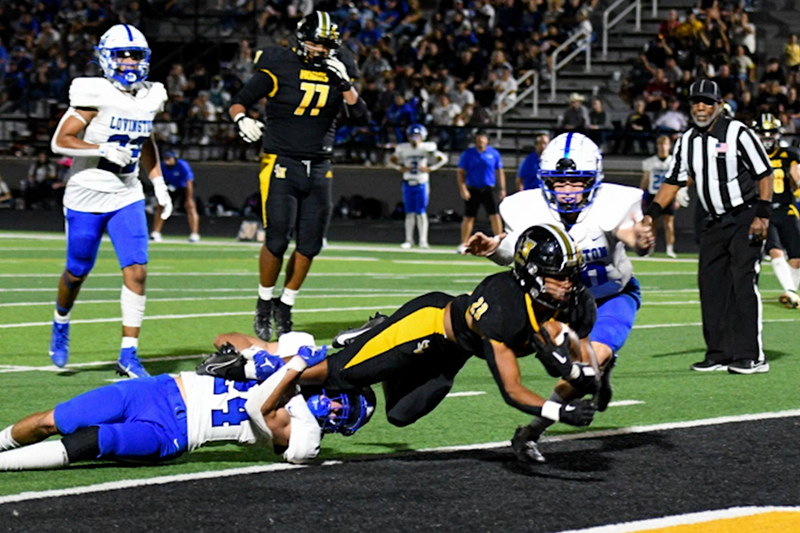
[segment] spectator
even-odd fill
[[[656,67],[654,76],[649,82],[643,94],[646,104],[646,110],[653,112],[659,112],[666,109],[666,100],[672,96],[673,91],[672,87],[665,77],[663,69]]]
[[[495,92],[495,97],[494,104],[495,112],[500,113],[511,107],[516,103],[518,84],[512,75],[510,66],[506,65],[501,68],[500,77],[494,81],[493,88]]]
[[[377,48],[371,48],[368,56],[361,67],[362,75],[367,82],[375,81],[382,77],[386,73],[392,70],[391,66],[387,60],[382,56],[380,50]]]
[[[785,110],[788,120],[789,121],[781,121],[785,125],[792,124],[795,130],[800,126],[800,99],[798,99],[798,90],[796,86],[793,86],[788,89],[787,96],[787,102],[785,106]]]
[[[548,134],[541,134],[536,138],[534,150],[527,156],[518,169],[516,181],[517,189],[519,191],[541,188],[541,181],[538,176],[541,155],[550,140]]]
[[[480,67],[477,61],[474,57],[472,51],[468,50],[465,50],[460,53],[459,59],[452,68],[452,73],[457,79],[461,79],[466,81],[468,87],[472,87],[480,73]]]
[[[766,85],[773,81],[777,81],[780,86],[786,86],[786,76],[777,58],[769,58],[765,70],[760,79],[759,84]],[[761,86],[759,90],[764,89]]]
[[[458,183],[461,196],[465,203],[465,215],[462,222],[461,233],[462,244],[458,248],[458,253],[464,253],[466,249],[466,243],[472,233],[476,216],[480,206],[484,206],[490,219],[493,235],[499,235],[503,229],[501,220],[497,208],[498,197],[494,194],[495,186],[499,191],[499,200],[502,201],[506,194],[506,188],[505,175],[500,154],[494,147],[489,146],[487,132],[479,131],[475,139],[475,146],[464,151],[461,155],[458,166],[457,175]]]
[[[666,65],[667,58],[673,55],[673,52],[667,43],[663,35],[659,34],[653,43],[649,44],[646,50],[646,53],[648,61],[654,67],[658,69],[663,69]]]
[[[404,95],[400,93],[395,93],[394,101],[387,111],[384,117],[382,126],[384,130],[384,142],[388,142],[388,132],[391,131],[395,134],[395,142],[400,143],[405,141],[404,130],[412,123],[416,122],[416,111],[406,100]]]
[[[591,104],[592,108],[588,112],[589,117],[587,137],[591,138],[603,151],[605,143],[612,128],[612,125],[608,114],[604,109],[602,100],[598,98],[593,98]]]
[[[199,217],[195,200],[194,183],[193,173],[189,165],[185,160],[177,158],[174,152],[165,151],[161,160],[161,169],[169,190],[173,205],[177,207],[183,205],[186,213],[190,229],[189,242],[196,243],[200,241],[199,230]],[[165,221],[160,217],[163,210],[162,205],[157,205],[154,215],[153,230],[150,237],[154,242],[162,242],[162,237],[161,231]]]
[[[637,99],[634,103],[634,109],[627,117],[624,129],[622,152],[624,154],[640,153],[647,154],[650,152],[649,145],[651,138],[652,124],[650,118],[645,111],[646,102],[642,99]],[[634,140],[639,144],[639,152],[632,152]],[[613,153],[619,153],[619,141]]]
[[[741,45],[745,47],[748,53],[752,57],[756,52],[756,26],[749,21],[749,15],[746,13],[740,13],[738,19],[734,23],[730,30],[732,38],[732,43],[734,47]]]
[[[752,98],[752,93],[746,89],[742,94],[736,110],[735,118],[745,124],[752,124],[759,114],[757,102]]]
[[[724,100],[729,102],[737,99],[739,92],[739,80],[732,75],[729,64],[725,63],[719,66],[718,75],[711,80],[715,81],[719,87]]]
[[[703,23],[698,20],[693,10],[689,8],[686,13],[686,17],[684,21],[678,25],[674,33],[674,37],[678,40],[679,44],[682,49],[691,49],[695,39],[699,39],[700,34],[703,28]]]
[[[739,83],[739,90],[740,94],[745,91],[749,83],[755,82],[755,65],[751,58],[746,55],[744,46],[740,45],[736,47],[734,56],[730,59],[733,66]]]
[[[178,126],[171,118],[169,111],[165,110],[161,114],[158,121],[155,121],[153,125],[153,133],[156,139],[159,143],[176,144],[180,141]]]
[[[673,139],[677,138],[678,134],[686,130],[689,124],[687,115],[680,108],[680,102],[675,98],[670,98],[668,105],[668,109],[657,118],[654,124],[657,135],[666,135]]]
[[[667,81],[671,86],[674,89],[682,77],[683,70],[677,65],[677,61],[675,57],[671,55],[667,57],[664,69],[664,76]]]
[[[798,34],[792,34],[784,49],[785,59],[785,63],[787,67],[788,75],[787,83],[790,85],[796,85],[800,84],[800,44],[798,44]]]
[[[590,122],[588,112],[583,103],[585,99],[580,93],[571,93],[568,99],[569,105],[562,115],[558,118],[558,125],[559,131],[574,131],[583,133]]]
[[[24,197],[26,209],[30,209],[44,207],[48,207],[47,202],[52,196],[53,184],[57,177],[55,165],[50,160],[46,152],[40,151],[36,158],[31,164],[29,168],[27,179],[22,182],[22,189]]]
[[[448,94],[450,101],[461,109],[461,113],[460,114],[464,124],[468,124],[470,122],[476,103],[474,93],[468,89],[466,80],[457,80],[456,89]]]
[[[757,103],[759,113],[771,113],[776,116],[783,113],[788,102],[787,96],[783,93],[779,80],[774,79],[767,84],[766,89],[759,92]]]
[[[675,34],[680,24],[678,16],[678,11],[675,9],[670,9],[666,19],[661,22],[658,29],[659,34],[667,40],[668,44],[673,45],[675,41]]]
[[[432,123],[439,127],[439,140],[438,145],[440,149],[451,149],[457,142],[455,135],[456,131],[454,127],[463,111],[459,106],[451,101],[448,95],[443,93],[439,95],[438,102],[431,111]]]

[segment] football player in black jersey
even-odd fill
[[[774,271],[784,291],[778,300],[786,307],[792,309],[800,308],[800,296],[797,291],[800,280],[800,213],[794,199],[800,199],[800,152],[795,147],[781,147],[779,143],[781,122],[769,113],[764,113],[753,125],[754,130],[758,133],[763,145],[769,156],[773,169],[774,180],[773,184],[772,213],[768,230],[766,249],[770,255]]]
[[[568,323],[580,338],[581,349],[589,349],[588,337],[596,317],[596,304],[581,282],[583,259],[570,236],[554,225],[538,225],[523,232],[518,241],[513,269],[488,276],[470,293],[456,297],[436,291],[413,299],[379,324],[350,339],[350,343],[322,363],[306,370],[302,382],[347,391],[383,382],[388,420],[397,427],[409,425],[434,409],[450,391],[456,375],[471,356],[475,355],[486,360],[506,402],[527,413],[577,426],[586,426],[592,421],[596,406],[581,396],[595,393],[599,387],[593,367],[585,362],[572,362],[570,342],[563,337],[554,342],[541,325],[552,319]],[[550,375],[563,378],[547,401],[524,386],[517,359],[533,353],[541,361]],[[254,338],[239,334],[225,334],[223,338],[241,350],[250,347]],[[220,377],[235,379],[224,373],[236,365],[220,365]]]
[[[298,24],[296,49],[268,47],[255,54],[255,73],[233,98],[228,113],[246,142],[255,142],[263,136],[263,151],[259,176],[266,240],[260,254],[260,282],[254,329],[259,339],[270,340],[273,331],[272,322],[273,315],[278,336],[292,329],[291,308],[314,258],[321,250],[325,228],[332,209],[331,194],[332,169],[331,161],[337,114],[343,109],[354,119],[366,119],[369,111],[351,82],[359,75],[352,57],[339,52],[340,39],[338,29],[326,12],[314,11]],[[296,233],[297,246],[287,263],[284,289],[279,301],[273,303],[274,290],[292,230]],[[245,114],[250,106],[264,97],[268,98],[266,125],[249,117]]]

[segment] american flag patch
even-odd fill
[[[716,146],[716,150],[718,154],[723,153],[727,153],[728,149],[728,144],[724,142],[722,143],[717,143]]]

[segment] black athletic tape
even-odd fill
[[[772,214],[772,205],[770,201],[764,200],[758,200],[756,207],[756,217],[761,218],[770,218]]]
[[[659,204],[653,200],[645,212],[645,216],[650,216],[654,220],[660,217],[663,211],[663,207]]]
[[[100,454],[98,435],[99,429],[96,425],[87,428],[83,428],[69,435],[63,436],[62,443],[66,450],[70,464],[78,461],[87,460],[93,460],[98,458]]]

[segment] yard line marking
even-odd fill
[[[440,272],[422,273],[408,273],[404,274],[392,273],[364,272],[323,272],[321,273],[309,273],[307,277],[362,277],[385,278],[394,278],[398,276],[407,277],[445,277],[468,276],[480,276],[485,277],[486,272],[462,272],[444,273]],[[218,271],[208,272],[154,272],[148,273],[148,278],[169,276],[173,277],[214,276],[258,276],[258,270],[251,271],[240,271],[222,272]],[[56,272],[52,273],[34,273],[0,274],[0,278],[58,278],[63,272]],[[121,278],[121,273],[101,273],[91,274],[91,278],[106,277],[114,277]]]
[[[618,401],[611,402],[607,405],[610,407],[628,406],[635,405],[644,404],[645,402],[644,401],[634,400],[622,400]]]
[[[364,288],[331,289],[325,288],[303,288],[303,293],[314,292],[322,292],[329,293],[339,291],[345,291],[348,293],[371,293],[375,292],[390,293],[412,293],[416,295],[424,294],[428,289],[402,289],[380,288],[369,289]],[[249,292],[255,294],[257,293],[251,288],[156,288],[148,287],[147,292],[227,292]],[[56,287],[50,288],[4,288],[0,289],[4,292],[56,292]],[[99,288],[95,287],[85,288],[81,288],[81,292],[120,292],[120,286],[108,288]]]
[[[110,482],[65,489],[49,490],[37,492],[26,492],[0,497],[0,505],[8,503],[84,494],[88,494],[137,487],[159,485],[170,483],[208,479],[295,469],[309,468],[309,465],[295,465],[283,463],[275,463],[268,465],[263,465],[186,474],[182,474],[141,479]],[[540,442],[557,442],[590,439],[682,429],[741,422],[795,417],[800,416],[800,409],[783,411],[711,418],[683,422],[659,424],[647,426],[637,426],[608,430],[543,437]],[[390,454],[377,454],[369,457],[380,458],[390,458],[418,453],[445,453],[502,448],[511,446],[509,441],[420,449],[415,451]],[[346,461],[327,461],[318,466],[329,467],[344,464]]]
[[[375,293],[352,295],[343,292],[339,293],[320,295],[298,295],[297,299],[326,299],[335,298],[340,299],[344,298],[355,299],[400,297],[415,296],[419,293],[408,291],[393,293]],[[156,302],[207,301],[244,300],[252,300],[252,295],[247,296],[189,297],[161,298],[148,298],[147,303]],[[22,302],[0,303],[0,308],[11,307],[50,306],[54,305],[51,300],[40,302]],[[76,304],[118,304],[120,299],[87,300],[79,300]],[[247,290],[252,293],[252,288]]]
[[[143,320],[158,320],[200,318],[226,317],[239,316],[252,316],[254,311],[246,311],[242,312],[199,313],[174,315],[163,315],[145,316]],[[387,306],[369,306],[365,307],[327,308],[293,310],[293,314],[305,313],[363,311],[385,310]],[[70,324],[114,323],[121,322],[121,317],[116,317],[112,318],[82,319],[72,320]],[[51,326],[53,322],[29,322],[24,323],[0,324],[0,329],[6,329],[26,327]]]
[[[667,516],[659,518],[641,520],[598,526],[582,529],[574,529],[561,531],[560,533],[625,533],[640,532],[645,533],[656,529],[660,530],[688,525],[700,525],[707,522],[745,517],[774,512],[790,512],[795,513],[800,512],[800,507],[754,506],[734,507],[724,509]]]
[[[0,373],[10,373],[32,371],[57,372],[63,372],[76,369],[102,367],[105,366],[112,366],[116,364],[118,360],[111,360],[109,361],[95,361],[84,363],[75,363],[69,364],[62,368],[54,365],[40,366],[8,365],[0,365]],[[194,355],[171,356],[154,357],[142,358],[142,361],[146,363],[154,362],[177,361],[183,360],[198,359],[206,356],[208,354],[192,354]]]
[[[390,260],[391,263],[399,264],[418,265],[449,265],[462,266],[485,266],[505,269],[507,267],[503,267],[489,263],[482,265],[478,262],[474,261],[458,261],[436,260]]]
[[[445,396],[447,397],[464,397],[484,395],[487,393],[484,391],[466,391],[464,392],[460,392],[450,393]]]

